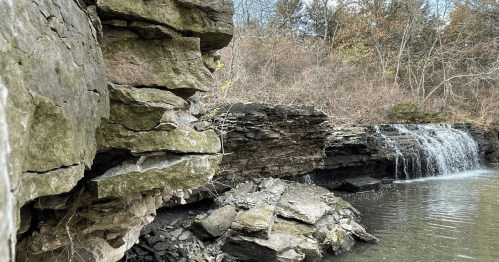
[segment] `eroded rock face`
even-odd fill
[[[234,12],[232,1],[226,0],[212,0],[208,1],[190,0],[161,0],[139,1],[115,0],[98,0],[97,5],[99,14],[103,20],[108,20],[116,18],[135,21],[144,21],[166,26],[175,30],[201,39],[201,46],[203,50],[208,50],[219,49],[226,46],[232,38],[234,30],[232,19],[232,15]]]
[[[97,41],[97,35],[94,27],[85,10],[81,9],[76,1],[55,0],[27,1],[0,1],[0,29],[2,33],[0,37],[0,80],[8,89],[8,100],[6,109],[10,143],[12,150],[10,161],[11,165],[12,191],[16,193],[19,206],[32,199],[40,196],[56,194],[69,191],[83,175],[83,169],[91,167],[95,153],[95,130],[100,124],[102,118],[107,118],[109,114],[109,100],[106,86],[104,62]]]
[[[5,85],[9,93],[6,109],[12,155],[12,191],[17,193],[19,206],[24,204],[18,245],[19,261],[51,260],[56,255],[60,261],[116,261],[135,242],[142,227],[153,220],[156,209],[164,205],[181,204],[196,200],[193,195],[217,173],[221,159],[219,138],[209,125],[197,119],[205,112],[199,100],[201,92],[207,91],[212,85],[213,78],[211,70],[217,59],[214,51],[227,45],[232,37],[232,2],[223,0],[203,1],[177,0],[125,1],[108,0],[88,1],[41,0],[31,1],[0,1],[0,68],[0,84]],[[97,164],[92,166],[97,150],[101,152]],[[202,60],[206,53],[211,63]]]
[[[149,40],[133,39],[129,38],[125,40],[109,42],[101,45],[105,60],[108,80],[114,83],[125,85],[153,87],[160,87],[170,89],[182,89],[182,91],[192,90],[186,97],[191,96],[196,90],[207,91],[213,84],[213,77],[210,71],[204,65],[201,55],[199,38],[188,37],[173,39]],[[107,35],[107,29],[103,32]]]
[[[265,177],[270,176],[277,177],[301,175],[323,166],[324,149],[329,131],[321,125],[329,119],[326,114],[312,107],[300,106],[272,106],[264,104],[252,103],[245,104],[239,103],[232,105],[227,105],[218,110],[219,114],[215,118],[214,127],[223,138],[224,153],[231,153],[223,158],[222,165],[226,167],[221,174],[221,178],[230,180],[236,178],[245,180],[250,177]]]
[[[125,198],[103,201],[82,190],[74,194],[67,194],[61,195],[56,198],[52,197],[40,198],[35,205],[33,213],[40,219],[37,226],[39,230],[19,243],[17,257],[18,261],[51,261],[57,258],[63,261],[117,261],[122,257],[124,252],[128,249],[137,241],[143,226],[149,224],[154,218],[157,208],[155,198],[161,198],[159,192],[152,192],[145,194],[131,194]]]

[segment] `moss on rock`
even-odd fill
[[[124,196],[128,194],[146,191],[156,188],[170,189],[193,188],[206,184],[219,169],[219,165],[221,161],[222,155],[201,155],[171,156],[166,156],[148,158],[141,164],[137,164],[133,162],[128,162],[109,170],[103,175],[92,180],[91,184],[93,189],[97,194],[99,198],[111,196],[113,197]]]

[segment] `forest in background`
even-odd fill
[[[456,1],[452,0],[276,0],[234,0],[235,12],[234,19],[236,30],[233,40],[229,46],[221,50],[221,62],[215,76],[215,85],[212,91],[204,95],[204,101],[210,104],[244,102],[262,102],[274,104],[302,104],[315,106],[328,114],[333,124],[416,123],[451,121],[488,125],[499,121],[499,91],[497,87],[499,78],[499,2],[491,0]]]

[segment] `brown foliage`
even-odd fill
[[[361,6],[360,11],[342,10],[335,12],[335,30],[332,34],[332,39],[324,40],[318,37],[306,36],[298,37],[294,34],[267,34],[266,30],[272,32],[272,28],[240,28],[229,47],[222,50],[222,58],[225,68],[215,73],[215,88],[203,98],[209,103],[260,102],[276,104],[299,104],[314,105],[331,116],[331,122],[345,124],[368,124],[390,122],[388,116],[393,105],[410,101],[419,101],[420,110],[436,112],[449,121],[459,121],[487,123],[499,121],[499,88],[499,54],[498,43],[499,5],[490,10],[487,5],[475,6],[457,3],[452,10],[449,23],[428,15],[428,10],[416,0],[392,5],[386,10],[379,6]]]

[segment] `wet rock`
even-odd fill
[[[365,228],[360,225],[354,221],[353,220],[350,224],[352,227],[351,231],[353,235],[366,242],[379,242],[379,239],[372,235],[366,232]]]
[[[360,192],[365,191],[378,190],[380,187],[382,183],[380,180],[368,177],[359,177],[357,178],[345,179],[340,187],[341,190],[345,190],[353,192]]]
[[[257,237],[263,239],[268,239],[274,223],[274,217],[275,207],[267,204],[263,204],[252,208],[246,211],[240,211],[236,216],[232,223],[231,228],[234,232],[234,234],[245,236]]]
[[[228,205],[215,210],[210,214],[200,219],[196,219],[191,226],[192,231],[202,240],[208,239],[221,236],[228,229],[229,229],[237,213],[233,206]]]
[[[352,236],[352,234],[341,229],[337,225],[328,232],[325,239],[325,240],[321,243],[325,245],[328,250],[336,255],[346,252],[350,251],[351,247],[354,245],[355,241]]]

